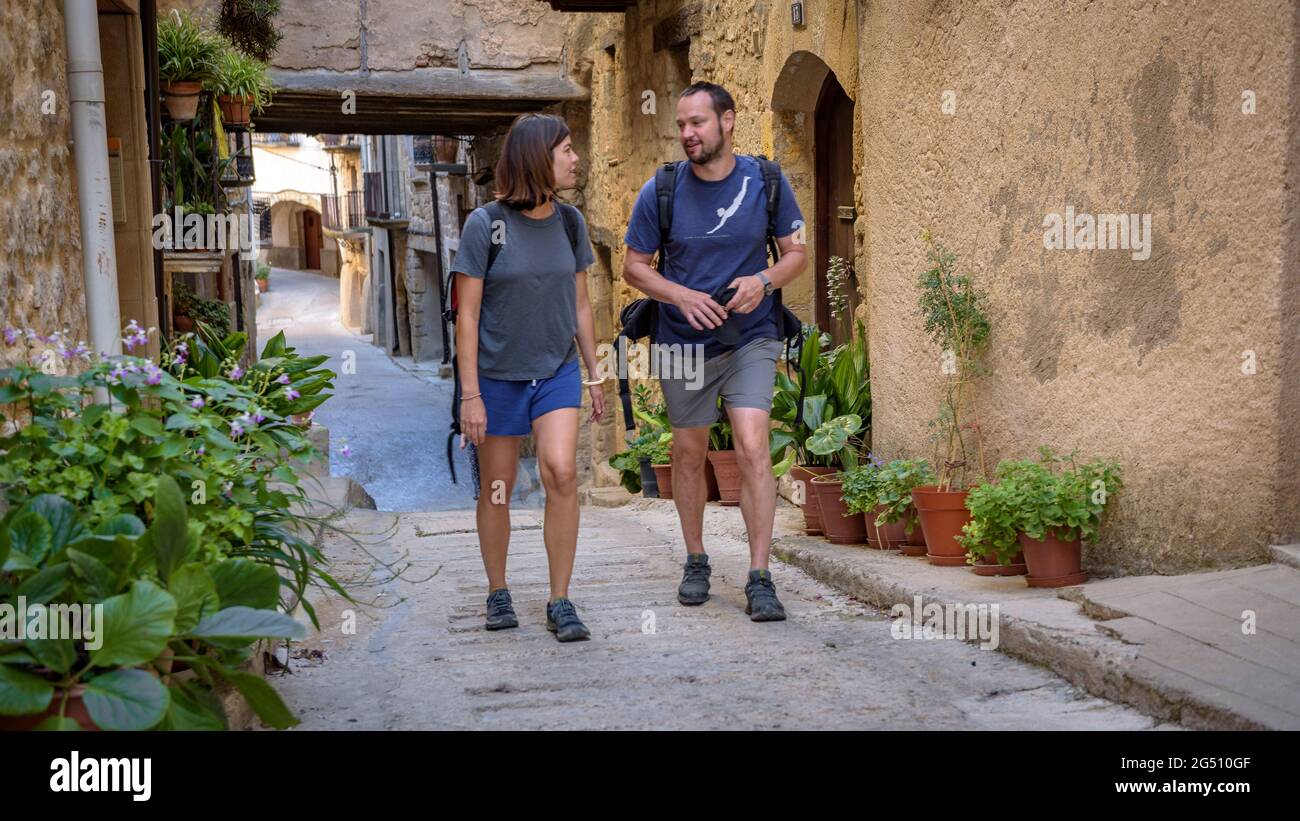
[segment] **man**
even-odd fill
[[[684,605],[701,605],[708,599],[710,568],[702,539],[703,514],[707,495],[705,472],[709,428],[717,419],[717,401],[721,396],[731,425],[742,479],[740,504],[748,536],[751,561],[746,593],[748,614],[754,622],[786,619],[768,568],[776,491],[769,451],[770,417],[776,366],[781,348],[773,290],[791,283],[805,268],[801,211],[783,174],[775,227],[781,261],[769,267],[765,243],[768,221],[763,175],[757,159],[732,153],[735,105],[729,92],[717,85],[700,81],[680,92],[675,118],[687,160],[674,175],[672,219],[663,274],[654,269],[653,258],[661,243],[654,177],[641,188],[625,238],[627,250],[623,271],[626,281],[660,304],[655,345],[703,346],[703,380],[686,381],[680,371],[659,374],[672,428],[672,490],[688,554],[677,599]],[[711,297],[724,287],[735,287],[735,294],[723,305]],[[731,344],[724,344],[714,333],[726,323]]]

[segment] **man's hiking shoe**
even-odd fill
[[[702,553],[698,554],[690,553],[687,558],[684,568],[683,580],[679,586],[677,595],[679,603],[689,606],[700,605],[707,601],[709,596],[711,568],[709,564],[707,555]]]
[[[786,620],[785,611],[776,594],[769,570],[751,570],[745,590],[747,601],[746,614],[750,615],[752,622]]]
[[[575,607],[568,598],[560,598],[547,604],[546,611],[546,628],[556,634],[557,641],[566,642],[584,640],[589,638],[590,632],[578,617]]]
[[[487,599],[486,629],[495,630],[518,627],[518,622],[517,616],[513,608],[511,597],[507,587],[491,591]]]

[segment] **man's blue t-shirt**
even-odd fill
[[[700,180],[685,161],[676,173],[672,218],[664,274],[668,280],[710,294],[739,277],[763,272],[768,266],[766,243],[767,214],[763,175],[757,159],[747,155],[737,155],[734,170],[721,181]],[[659,247],[658,210],[655,193],[655,181],[652,176],[639,192],[624,240],[627,246],[642,253],[654,253]],[[705,343],[704,355],[710,358],[728,349],[713,336],[713,330],[696,331],[674,305],[659,303],[659,320],[656,343]],[[739,346],[759,338],[778,338],[774,298],[768,295],[750,314],[731,313],[731,321],[740,332]],[[796,197],[782,172],[775,235],[785,238],[803,225]]]

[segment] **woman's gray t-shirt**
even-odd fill
[[[576,272],[586,270],[594,260],[584,217],[578,212],[579,229],[576,259],[558,205],[551,216],[533,220],[514,208],[502,207],[506,219],[494,237],[503,243],[491,271],[487,272],[490,244],[494,239],[492,219],[485,207],[476,208],[467,219],[451,271],[484,280],[479,322],[478,373],[492,379],[517,380],[550,378],[566,363],[577,357]]]

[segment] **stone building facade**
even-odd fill
[[[793,26],[789,4],[751,0],[644,0],[617,14],[570,14],[564,38],[571,72],[590,89],[589,101],[562,106],[586,159],[576,198],[585,208],[597,254],[593,291],[610,297],[597,319],[602,339],[612,338],[615,312],[634,296],[620,280],[623,234],[635,194],[658,163],[681,157],[673,123],[674,91],[694,79],[725,85],[737,99],[736,149],[776,157],[787,172],[809,224],[810,259],[820,262],[786,290],[786,303],[820,324],[828,246],[851,261],[870,348],[875,449],[881,456],[930,456],[928,421],[937,415],[942,362],[916,314],[917,276],[927,268],[923,230],[940,238],[990,293],[994,336],[975,395],[990,467],[999,459],[1032,457],[1039,444],[1120,460],[1128,478],[1103,541],[1087,558],[1095,569],[1169,573],[1261,559],[1267,545],[1300,537],[1300,240],[1300,8],[1289,2],[1142,4],[1107,2],[1050,13],[1036,5],[1005,2],[804,2],[805,24]],[[1072,214],[1131,213],[1152,218],[1150,256],[1124,250],[1045,248],[1045,222]]]

